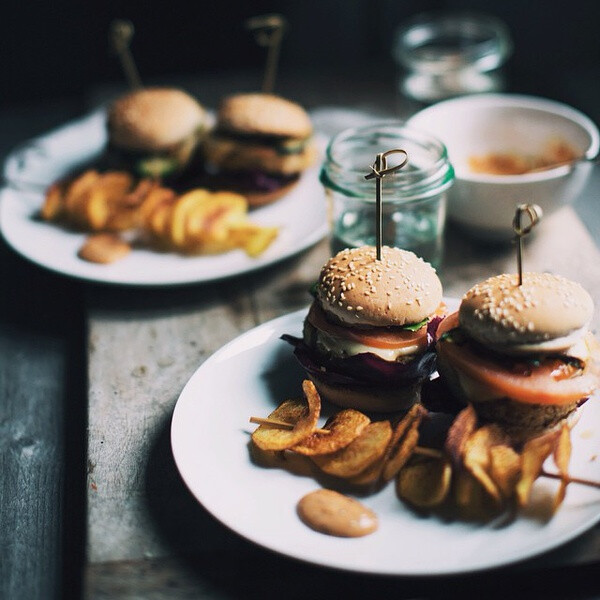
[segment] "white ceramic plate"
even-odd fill
[[[318,179],[318,168],[314,167],[303,174],[299,184],[279,202],[251,211],[250,219],[257,224],[281,227],[280,234],[273,244],[258,258],[250,258],[240,249],[216,256],[187,257],[172,253],[160,253],[143,249],[134,249],[126,258],[111,265],[97,265],[79,259],[76,253],[85,238],[84,234],[74,233],[34,218],[43,201],[43,188],[78,166],[89,162],[99,155],[106,143],[105,114],[99,111],[28,143],[10,155],[5,165],[4,174],[9,185],[0,192],[0,229],[7,243],[22,256],[52,271],[86,280],[114,284],[161,286],[211,281],[255,270],[292,256],[309,247],[324,237],[328,231],[324,195]]]
[[[171,431],[172,447],[178,469],[191,492],[215,518],[245,538],[279,553],[315,564],[364,573],[396,575],[422,575],[464,573],[512,563],[547,551],[573,538],[595,524],[600,518],[600,491],[575,485],[570,485],[564,504],[551,520],[543,522],[531,515],[521,515],[512,524],[502,527],[442,521],[435,517],[419,517],[398,500],[391,484],[379,493],[360,499],[379,515],[379,530],[364,538],[347,539],[331,537],[314,532],[303,524],[296,515],[296,504],[303,495],[320,487],[313,478],[253,464],[249,456],[249,434],[256,427],[248,422],[250,415],[265,416],[286,397],[298,397],[303,376],[289,345],[279,339],[281,333],[300,335],[305,309],[264,324],[242,335],[218,351],[196,371],[181,394],[174,412]],[[600,479],[600,461],[591,462],[599,447],[600,406],[596,399],[582,406],[580,420],[573,432],[574,447],[571,470],[574,476]],[[554,481],[540,479],[535,484],[534,502],[557,489]]]

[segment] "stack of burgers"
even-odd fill
[[[441,283],[432,267],[410,252],[384,246],[380,262],[373,246],[341,251],[324,265],[314,291],[314,300],[305,320],[303,338],[283,337],[295,346],[295,354],[324,399],[336,405],[377,412],[404,411],[420,399],[421,388],[437,368],[445,386],[448,411],[456,406],[456,399],[462,404],[472,404],[481,423],[498,423],[516,444],[560,426],[599,387],[599,344],[588,330],[594,309],[591,297],[579,284],[548,273],[524,273],[522,286],[515,275],[499,275],[478,284],[466,293],[457,312],[445,317]]]

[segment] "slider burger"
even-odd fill
[[[545,432],[560,424],[598,387],[598,343],[588,330],[594,309],[591,297],[580,285],[559,276],[543,273],[524,273],[522,286],[518,286],[518,276],[505,274],[493,277],[473,287],[464,296],[458,312],[447,317],[439,327],[437,347],[439,372],[456,398],[472,404],[481,420],[496,423],[503,427],[517,443]]]
[[[282,197],[297,183],[300,173],[316,161],[316,149],[312,139],[312,124],[306,111],[296,103],[273,95],[255,93],[234,95],[224,99],[219,106],[216,126],[204,145],[205,158],[221,175],[227,187],[246,196],[250,206],[258,206],[272,202]]]
[[[389,247],[382,247],[382,260],[378,262],[374,246],[342,250],[324,265],[314,291],[315,298],[304,323],[303,340],[284,335],[285,340],[295,345],[295,354],[322,397],[337,405],[366,411],[387,412],[405,410],[419,400],[421,385],[435,369],[435,356],[432,345],[444,306],[442,302],[442,287],[433,267],[411,252]]]
[[[193,98],[181,90],[169,88],[148,88],[132,92],[116,100],[109,109],[107,124],[109,138],[108,151],[110,159],[139,176],[144,177],[164,178],[181,173],[191,161],[198,143],[208,129],[207,114],[203,107]]]

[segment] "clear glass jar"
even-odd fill
[[[378,153],[397,148],[405,150],[408,154],[408,163],[402,170],[383,177],[383,244],[410,250],[438,267],[442,258],[447,192],[454,179],[454,171],[448,159],[446,148],[440,141],[426,133],[408,127],[401,123],[383,123],[369,126],[345,130],[334,137],[329,144],[320,177],[329,199],[332,236],[331,244],[333,253],[348,247],[375,245],[376,236],[375,199],[376,179],[365,180]],[[391,156],[389,166],[394,163]]]
[[[393,56],[403,69],[399,82],[400,91],[409,98],[426,103],[464,94],[503,91],[504,79],[501,68],[512,51],[512,44],[508,30],[503,22],[492,16],[467,13],[447,13],[441,12],[420,15],[401,26],[396,32]]]

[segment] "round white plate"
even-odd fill
[[[391,483],[379,493],[360,499],[379,515],[379,530],[364,538],[344,539],[319,534],[306,527],[296,515],[296,504],[303,495],[321,486],[312,477],[254,465],[249,456],[249,435],[256,426],[247,422],[250,416],[265,416],[286,397],[298,397],[303,374],[293,356],[291,347],[279,339],[282,333],[300,335],[305,309],[266,323],[240,336],[214,354],[194,374],[179,397],[173,416],[171,431],[172,448],[178,469],[191,492],[216,519],[245,538],[279,553],[315,564],[364,573],[396,575],[422,575],[462,573],[503,565],[539,554],[566,542],[594,525],[600,518],[600,491],[570,484],[563,506],[551,520],[544,522],[531,515],[522,515],[505,527],[442,521],[435,516],[419,517],[398,500]],[[597,399],[581,408],[582,417],[573,432],[573,453],[571,471],[574,476],[600,479],[600,461],[591,462],[598,451],[600,412]],[[554,481],[538,479],[534,487],[534,501],[557,489]]]
[[[100,154],[106,144],[105,115],[103,111],[99,111],[28,143],[11,154],[5,163],[4,174],[9,185],[0,192],[0,230],[8,244],[24,257],[41,266],[62,274],[96,282],[132,285],[171,285],[211,281],[252,271],[285,259],[306,249],[324,237],[328,231],[324,193],[318,178],[318,168],[314,167],[303,174],[297,186],[282,199],[273,204],[251,211],[250,220],[260,225],[281,227],[279,236],[259,258],[250,258],[241,249],[214,256],[187,257],[173,253],[160,253],[144,249],[134,249],[125,259],[109,265],[92,264],[77,258],[77,252],[85,238],[84,234],[72,232],[34,218],[43,203],[43,188],[75,168],[92,160]]]

